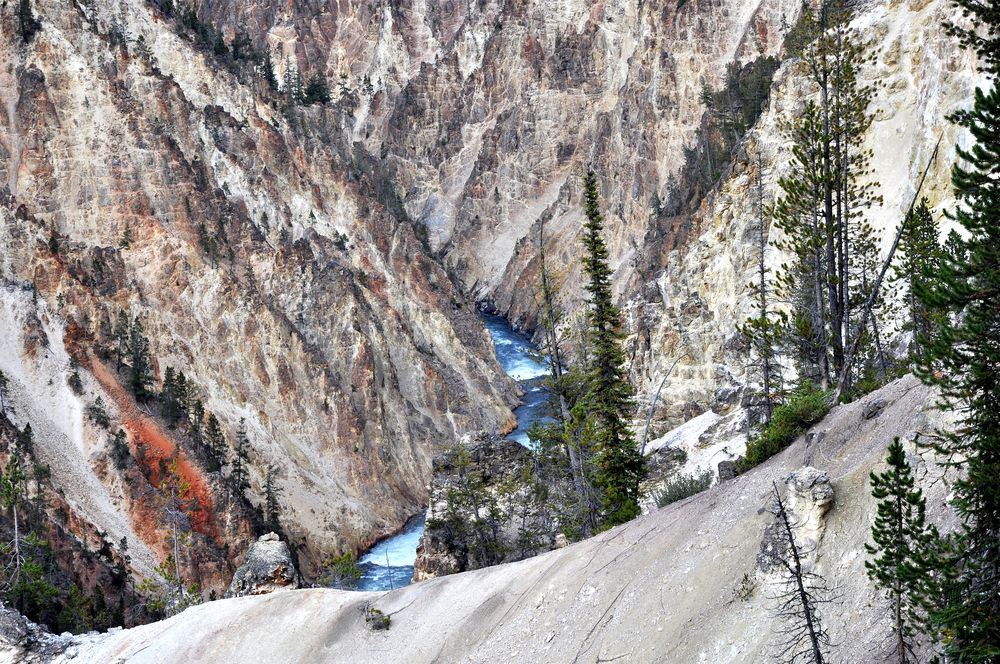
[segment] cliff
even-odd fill
[[[471,302],[454,288],[444,270],[429,257],[409,220],[393,211],[394,198],[379,193],[381,175],[331,128],[345,121],[340,109],[303,110],[293,130],[281,114],[177,31],[153,3],[76,3],[38,1],[31,3],[42,28],[27,45],[17,33],[13,9],[3,9],[0,31],[6,57],[0,70],[0,183],[0,273],[6,285],[0,290],[7,312],[24,311],[34,289],[55,356],[51,367],[29,361],[15,344],[0,359],[0,368],[17,378],[11,390],[25,404],[12,417],[46,432],[39,444],[49,454],[76,454],[93,496],[116,490],[94,485],[94,454],[111,438],[84,423],[83,408],[100,396],[134,443],[140,435],[166,455],[183,440],[144,418],[98,352],[110,344],[105,329],[119,311],[143,321],[159,382],[167,365],[184,371],[231,438],[245,417],[251,442],[251,500],[258,501],[266,467],[276,466],[284,527],[311,563],[328,551],[358,548],[391,531],[425,504],[431,456],[439,443],[470,427],[509,425],[514,385],[502,374]],[[161,546],[138,513],[90,514],[96,524],[157,549]],[[86,391],[35,399],[52,381],[63,386],[69,369],[66,348],[80,363]],[[220,549],[243,538],[225,534],[225,515],[212,514]],[[3,338],[16,339],[23,321],[12,314],[3,321]],[[187,476],[200,485],[202,471],[181,444]],[[128,49],[112,41],[116,29],[130,38]]]

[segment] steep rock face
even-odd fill
[[[199,5],[230,32],[247,25],[278,53],[278,62],[294,62],[302,71],[324,73],[353,91],[342,100],[354,120],[345,130],[370,153],[382,156],[408,213],[427,227],[430,241],[466,291],[490,300],[518,321],[532,323],[535,314],[536,248],[540,221],[545,221],[548,255],[572,303],[582,297],[578,277],[579,177],[589,164],[603,174],[611,251],[620,290],[634,290],[638,271],[660,266],[660,256],[643,255],[649,245],[659,245],[661,231],[653,213],[653,198],[669,199],[669,183],[683,162],[683,146],[693,144],[704,110],[700,99],[703,83],[718,85],[729,63],[779,51],[784,24],[794,22],[801,4],[791,0],[761,0],[753,2],[624,2],[556,1],[339,4],[330,8],[207,0]]]
[[[755,235],[757,156],[762,157],[765,206],[779,194],[777,180],[789,173],[791,146],[780,128],[814,92],[804,85],[795,61],[786,61],[776,74],[767,108],[736,156],[730,171],[689,219],[687,241],[667,251],[663,270],[625,302],[626,318],[631,328],[634,353],[633,378],[645,395],[651,395],[665,378],[655,422],[667,428],[688,418],[689,404],[696,404],[699,410],[727,408],[735,389],[747,383],[746,358],[736,326],[755,312],[747,287],[756,270]],[[954,203],[949,178],[956,142],[968,140],[944,118],[953,111],[968,105],[979,78],[973,57],[957,47],[940,26],[955,14],[949,2],[918,0],[891,0],[856,5],[854,25],[874,60],[862,70],[862,81],[879,85],[873,104],[874,121],[863,142],[873,151],[872,167],[880,183],[876,191],[885,201],[869,215],[873,227],[882,234],[883,254],[914,195],[917,183],[940,138],[940,148],[922,190],[938,217]],[[775,270],[787,258],[771,246],[766,255],[768,267]],[[776,228],[768,229],[771,243],[782,238]]]
[[[616,287],[625,306],[634,382],[646,404],[675,360],[679,361],[662,392],[655,423],[661,431],[717,405],[748,379],[736,326],[752,312],[746,286],[752,275],[756,156],[762,155],[766,204],[775,199],[778,179],[787,173],[789,146],[779,127],[810,94],[790,61],[779,70],[767,108],[728,171],[698,209],[673,216],[686,147],[694,145],[705,109],[700,96],[703,84],[719,86],[728,64],[780,53],[783,36],[796,19],[802,3],[791,0],[599,2],[588,1],[341,3],[332,6],[205,0],[198,6],[231,34],[239,25],[276,50],[279,68],[291,62],[307,73],[324,73],[346,91],[337,103],[348,119],[340,129],[360,147],[378,157],[409,215],[426,227],[430,243],[463,289],[530,327],[535,320],[538,236],[543,223],[548,259],[565,308],[575,310],[583,296],[579,272],[580,176],[589,165],[599,173]],[[948,173],[959,133],[944,117],[968,102],[977,79],[973,57],[957,47],[940,26],[956,14],[948,0],[879,0],[855,5],[855,25],[875,59],[863,72],[864,81],[882,83],[874,105],[875,121],[864,142],[873,149],[884,203],[870,215],[873,226],[887,236],[899,221],[938,137],[943,145],[924,188],[937,212],[951,205]],[[768,263],[777,266],[784,258],[771,250]],[[664,203],[665,213],[654,213],[654,199]]]
[[[690,499],[650,513],[586,541],[521,562],[434,579],[384,594],[307,590],[198,605],[169,620],[107,636],[77,639],[78,652],[92,661],[154,662],[159,659],[181,660],[205,651],[227,660],[284,658],[302,662],[489,661],[594,662],[612,660],[633,662],[761,662],[773,659],[775,645],[784,639],[774,611],[776,587],[754,573],[761,537],[771,520],[772,485],[807,464],[827,475],[837,499],[824,518],[826,531],[809,557],[814,570],[836,588],[835,602],[823,605],[823,621],[831,636],[830,661],[891,662],[891,612],[864,572],[865,550],[876,508],[868,483],[869,472],[884,467],[885,447],[897,435],[913,450],[912,437],[946,423],[949,418],[934,410],[935,394],[910,375],[873,394],[888,403],[879,418],[865,419],[863,402],[836,407],[812,432],[772,459],[746,473]],[[934,460],[910,454],[927,497],[930,517],[942,530],[955,526],[944,505],[948,489]],[[374,633],[365,626],[363,608],[369,604],[392,616],[389,630]]]
[[[152,4],[127,3],[120,17],[130,38],[142,36],[150,52],[111,46],[107,33],[120,5],[100,1],[87,6],[44,1],[32,2],[43,27],[30,44],[22,44],[12,12],[4,11],[0,32],[8,58],[0,68],[0,91],[5,102],[0,118],[0,180],[4,185],[0,217],[0,273],[6,282],[31,283],[71,333],[72,350],[95,378],[90,397],[100,394],[111,404],[121,401],[117,377],[104,368],[95,350],[107,341],[101,327],[121,310],[143,319],[159,375],[167,365],[183,370],[230,433],[244,417],[251,437],[251,496],[256,494],[267,465],[277,466],[285,529],[302,544],[308,561],[324,551],[358,547],[393,529],[424,504],[431,454],[439,443],[472,426],[509,426],[513,386],[496,364],[489,339],[468,303],[453,289],[445,272],[428,258],[412,227],[392,211],[393,197],[382,196],[370,163],[330,136],[346,119],[336,110],[307,112],[294,134],[272,107],[256,102],[252,92],[181,38]],[[87,432],[75,418],[63,431],[87,451],[107,440]],[[44,384],[50,376],[32,373],[26,381]],[[81,412],[82,400],[68,400],[72,414]]]

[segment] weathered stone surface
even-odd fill
[[[866,400],[862,415],[866,419],[872,419],[879,416],[886,406],[888,404],[882,399],[873,398]]]
[[[353,148],[352,138],[336,129],[353,123],[342,107],[304,110],[293,129],[278,110],[177,31],[154,3],[116,3],[100,0],[85,6],[41,0],[31,3],[44,28],[26,45],[11,20],[0,22],[0,48],[7,56],[0,70],[0,208],[0,281],[32,284],[67,347],[80,358],[88,392],[70,406],[27,402],[16,418],[48,431],[38,446],[57,455],[70,440],[87,456],[105,449],[110,436],[75,417],[85,404],[100,395],[134,442],[148,428],[143,409],[116,398],[118,377],[96,366],[107,325],[120,311],[141,318],[150,340],[158,382],[167,365],[183,371],[231,438],[244,417],[251,441],[250,496],[257,501],[267,465],[277,465],[283,523],[297,540],[307,569],[329,552],[361,547],[394,530],[426,502],[431,462],[439,443],[471,428],[509,427],[515,387],[498,366],[472,301],[456,289],[401,209],[377,160]],[[247,522],[222,518],[218,507],[226,498],[197,467],[191,476],[206,497],[202,535],[219,548],[198,560],[206,589],[222,590],[231,570],[223,552],[243,549]],[[123,528],[104,514],[85,514],[103,530],[127,535],[137,551],[147,547],[160,559],[166,553],[160,518],[150,512],[125,514],[139,525]],[[64,377],[42,373],[19,355],[3,354],[0,368],[27,381],[16,389],[41,393]],[[133,494],[131,483],[110,472],[99,478],[104,497],[132,511],[156,502]],[[114,16],[133,40],[141,36],[151,52],[110,46],[107,36]],[[157,438],[167,451],[180,442],[183,463],[198,463],[177,432],[163,430]],[[95,477],[94,464],[82,462],[75,471]],[[58,254],[47,246],[51,234],[58,236]],[[44,356],[45,346],[33,343],[31,353]],[[148,571],[153,558],[144,553],[141,566]]]
[[[0,603],[0,662],[26,664],[47,664],[63,653],[67,660],[76,657],[76,649],[71,646],[73,642],[69,635],[59,636],[50,633],[46,628],[27,619],[15,610]]]
[[[738,460],[724,460],[719,463],[717,468],[718,476],[718,480],[721,482],[735,478],[738,474]]]
[[[251,545],[245,561],[237,570],[226,593],[226,597],[239,597],[249,595],[258,595],[285,590],[293,590],[299,587],[298,576],[286,542],[282,541],[275,533],[269,533],[262,536]]]
[[[817,550],[825,528],[825,515],[832,506],[834,494],[828,473],[806,466],[788,475],[784,480],[783,500],[791,529],[805,566],[811,566],[812,554]],[[782,559],[787,560],[788,552],[788,542],[784,524],[776,518],[765,530],[757,558],[757,568],[766,573],[780,571]]]

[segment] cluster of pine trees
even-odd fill
[[[109,541],[103,541],[101,551],[91,552],[66,533],[58,520],[67,518],[56,511],[54,523],[51,514],[55,491],[50,482],[49,469],[35,456],[34,435],[29,422],[19,431],[7,417],[7,378],[0,371],[0,440],[5,446],[0,452],[6,456],[6,462],[0,466],[0,509],[5,517],[0,532],[0,599],[35,621],[42,622],[59,631],[81,632],[124,624],[126,607],[131,603],[133,594],[127,586],[127,544],[123,541],[116,552]],[[73,551],[84,560],[90,559],[97,570],[96,577],[85,580],[94,588],[88,592],[82,579],[61,568],[54,550]]]
[[[857,71],[866,57],[849,27],[850,9],[838,0],[829,1],[797,28],[801,66],[818,94],[787,127],[793,142],[793,173],[779,182],[782,193],[770,212],[784,236],[781,246],[794,258],[773,279],[764,267],[765,209],[760,199],[760,262],[754,290],[759,310],[743,329],[762,384],[758,400],[766,428],[747,448],[762,459],[781,448],[760,450],[775,428],[778,413],[799,412],[796,398],[784,401],[782,355],[792,355],[800,384],[820,386],[832,401],[862,393],[889,376],[880,311],[896,314],[913,338],[912,353],[901,369],[913,368],[921,379],[939,389],[941,406],[958,414],[957,427],[917,441],[918,448],[935,450],[958,474],[950,504],[961,520],[958,530],[943,534],[926,520],[926,502],[899,439],[889,446],[886,471],[871,474],[872,495],[878,502],[867,566],[870,579],[890,599],[894,661],[1000,662],[1000,414],[1000,178],[1000,11],[990,2],[955,0],[966,24],[945,26],[963,47],[974,50],[990,82],[986,90],[976,89],[971,110],[956,113],[951,119],[972,134],[972,147],[959,147],[951,181],[959,204],[949,216],[958,228],[944,240],[926,199],[914,200],[898,230],[887,260],[878,260],[878,240],[865,216],[876,201],[868,154],[860,140],[872,121],[868,108],[873,90],[858,83]],[[783,608],[792,616],[794,642],[783,653],[795,653],[796,661],[823,662],[827,645],[811,583],[798,565],[799,549],[788,527],[790,590]],[[896,312],[881,290],[885,276],[899,297]]]

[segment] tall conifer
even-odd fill
[[[953,556],[949,563],[957,572],[930,613],[931,622],[939,629],[949,659],[962,662],[1000,662],[1000,453],[1000,177],[1000,4],[978,0],[955,0],[970,28],[950,24],[947,31],[979,56],[983,72],[991,79],[985,90],[977,87],[972,108],[953,117],[974,139],[970,148],[956,147],[960,162],[953,167],[952,181],[958,203],[951,217],[965,232],[950,239],[952,245],[938,271],[938,278],[917,288],[918,299],[930,308],[950,312],[937,322],[924,348],[918,371],[921,378],[939,388],[944,406],[959,413],[955,430],[939,433],[933,444],[964,472],[954,487],[953,505],[962,519],[962,528],[949,539]]]
[[[925,500],[915,481],[900,440],[896,438],[888,448],[888,469],[881,473],[871,472],[870,477],[872,496],[879,501],[875,521],[872,527],[873,545],[866,544],[866,549],[873,558],[865,563],[869,576],[875,584],[885,592],[891,603],[893,624],[895,659],[900,664],[916,661],[913,648],[913,640],[924,621],[923,609],[926,597],[929,571],[921,554],[929,544],[935,533],[925,520]]]
[[[603,527],[609,527],[628,521],[639,514],[639,484],[644,474],[644,460],[637,447],[629,420],[633,411],[632,390],[625,367],[620,314],[614,303],[611,283],[612,271],[608,262],[608,251],[603,237],[604,217],[600,211],[597,179],[594,171],[588,171],[585,180],[584,208],[586,217],[583,240],[585,252],[582,262],[588,281],[586,289],[590,295],[588,340],[590,359],[586,378],[587,393],[577,406],[585,411],[594,447],[597,453],[597,483],[604,493]]]

